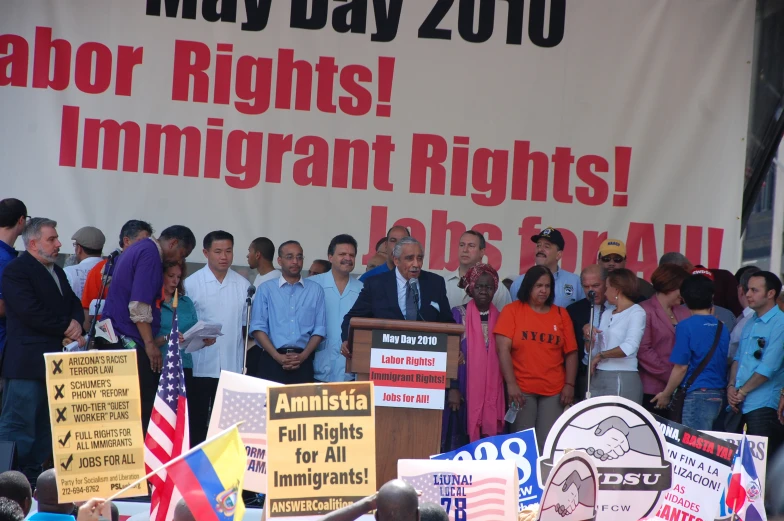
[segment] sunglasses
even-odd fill
[[[601,261],[607,263],[611,262],[618,263],[623,262],[624,258],[618,255],[614,255],[610,256],[605,256],[601,257]]]
[[[765,338],[757,338],[757,344],[759,348],[755,351],[753,355],[755,359],[759,360],[762,358],[763,352],[764,351],[762,351],[766,344],[766,342]]]

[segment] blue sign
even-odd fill
[[[534,428],[528,430],[507,435],[501,435],[482,439],[450,452],[432,456],[431,459],[450,460],[510,460],[515,462],[518,472],[519,489],[518,498],[518,511],[539,504],[543,490],[539,486],[537,461],[539,457]]]

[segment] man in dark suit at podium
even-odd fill
[[[446,292],[445,280],[439,275],[422,270],[424,252],[421,244],[414,238],[406,237],[399,240],[392,253],[395,269],[386,273],[367,279],[352,309],[345,315],[342,326],[343,345],[341,350],[345,357],[348,353],[347,342],[350,319],[356,317],[450,323],[454,323]]]
[[[605,295],[606,289],[607,270],[599,265],[595,264],[583,268],[581,275],[581,284],[586,295],[592,292],[592,297],[587,297],[569,305],[566,309],[572,321],[578,346],[578,370],[575,393],[576,402],[585,399],[587,388],[587,374],[590,357],[586,355],[585,346],[584,326],[590,323],[591,307],[594,307],[594,328],[598,328],[601,316],[605,310],[615,308],[612,304],[607,303]]]

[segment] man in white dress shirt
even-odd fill
[[[101,256],[105,241],[105,236],[99,229],[91,226],[87,226],[77,230],[72,237],[74,244],[76,264],[64,268],[67,279],[77,297],[81,298],[87,276],[91,269],[102,260]]]
[[[242,373],[245,347],[243,325],[246,314],[246,302],[250,282],[232,269],[234,237],[225,231],[213,231],[206,235],[203,242],[203,253],[207,260],[207,265],[187,278],[184,283],[186,293],[194,303],[200,321],[221,324],[223,335],[218,337],[214,345],[206,347],[193,353],[193,388],[187,390],[193,416],[191,424],[195,428],[190,434],[192,447],[206,439],[211,407],[215,397],[221,370]]]
[[[749,307],[746,294],[749,290],[748,281],[753,275],[761,270],[755,266],[747,266],[738,278],[738,296],[740,304],[743,306],[743,310],[735,324],[731,332],[728,353],[728,359],[731,363],[734,359],[736,353],[741,339],[741,334],[747,322],[754,317],[754,310]]]
[[[445,277],[446,283],[447,296],[451,309],[468,303],[471,299],[463,288],[458,287],[460,281],[470,268],[483,261],[485,255],[486,241],[482,233],[472,230],[468,230],[459,238],[459,267],[457,271]],[[509,292],[505,285],[499,285],[492,302],[499,311],[512,300]]]

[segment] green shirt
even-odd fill
[[[194,326],[198,321],[196,310],[193,301],[186,296],[180,296],[178,299],[178,328],[179,332],[184,333]],[[172,302],[171,299],[161,303],[161,326],[157,336],[164,336],[171,333],[173,314]],[[193,364],[192,355],[181,351],[183,368],[193,368]],[[164,360],[168,352],[168,345],[165,344],[160,347]]]

